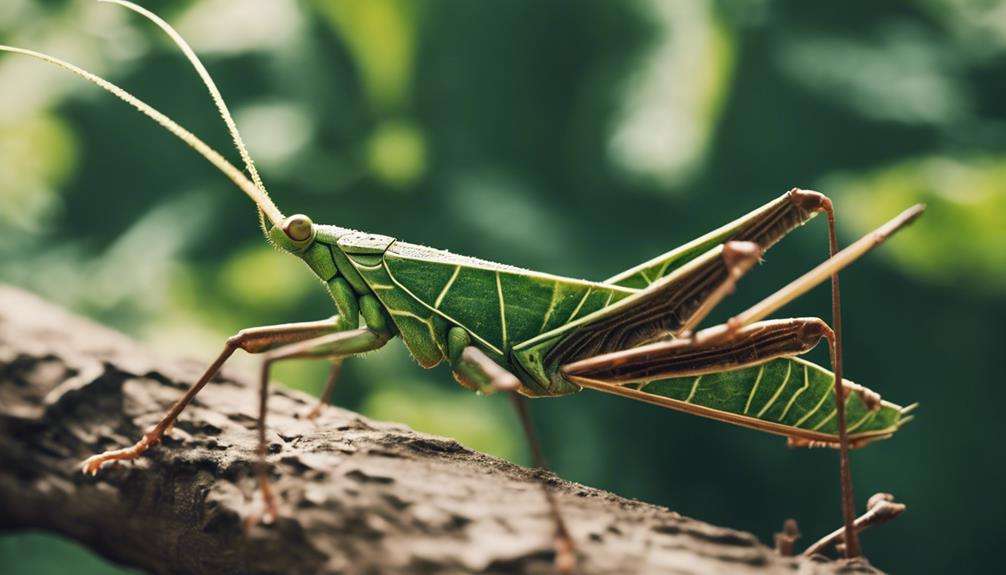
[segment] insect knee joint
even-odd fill
[[[821,211],[832,212],[832,201],[826,196],[818,192],[810,190],[805,190],[798,188],[793,188],[788,193],[788,197],[793,204],[803,211],[811,213]]]

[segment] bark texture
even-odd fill
[[[38,528],[63,533],[118,562],[157,573],[338,573],[357,574],[552,573],[552,525],[533,471],[467,449],[450,439],[417,433],[401,425],[370,420],[347,410],[330,407],[314,425],[301,418],[314,398],[277,387],[271,399],[270,439],[275,485],[282,499],[282,517],[274,524],[243,533],[242,520],[254,508],[255,386],[229,373],[211,383],[182,415],[172,436],[134,464],[112,465],[93,479],[78,472],[81,459],[99,450],[130,445],[206,367],[191,361],[165,360],[119,334],[68,313],[24,292],[0,285],[0,453],[0,529]],[[796,573],[875,572],[864,563],[842,564],[779,556],[750,534],[703,523],[661,508],[548,476],[579,547],[579,574],[673,573]]]

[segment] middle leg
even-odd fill
[[[313,422],[319,417],[322,411],[330,402],[338,379],[341,373],[343,359],[339,358],[332,358],[328,378],[318,401],[312,409],[307,413],[306,418]]]
[[[257,473],[264,510],[261,520],[268,523],[275,519],[277,512],[276,502],[269,483],[268,476],[266,429],[269,390],[270,372],[273,365],[280,361],[292,359],[317,359],[334,361],[332,376],[339,374],[337,368],[346,357],[380,349],[391,337],[390,333],[367,328],[360,328],[351,330],[338,332],[277,348],[266,353],[262,363],[260,378],[259,399],[257,461]],[[248,519],[249,524],[257,523],[260,517],[254,516]],[[330,377],[328,387],[334,384],[334,377]]]
[[[501,367],[477,347],[470,345],[470,339],[466,331],[458,326],[449,331],[449,344],[451,360],[455,377],[464,387],[490,392],[495,391],[507,392],[518,415],[525,438],[531,452],[535,467],[540,471],[546,471],[548,467],[529,413],[526,398],[519,393],[520,381],[512,374]],[[549,488],[543,477],[539,476],[539,482],[548,505],[550,514],[555,526],[555,565],[559,572],[565,574],[572,573],[576,565],[575,545],[564,520],[556,497]]]

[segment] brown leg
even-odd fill
[[[519,417],[524,434],[531,451],[535,467],[541,471],[547,471],[548,467],[528,412],[526,400],[518,391],[520,383],[516,377],[501,367],[478,348],[473,345],[464,348],[455,367],[456,376],[470,383],[473,388],[490,388],[494,390],[508,392]],[[556,567],[560,573],[567,574],[572,573],[576,565],[575,545],[564,520],[557,500],[549,488],[544,477],[539,475],[538,478],[546,500],[555,526],[555,535]]]
[[[846,559],[861,556],[861,549],[857,531],[854,526],[855,518],[855,501],[851,476],[851,466],[849,456],[849,443],[845,410],[845,392],[843,382],[843,359],[841,332],[842,326],[839,278],[837,271],[831,274],[832,308],[832,333],[829,339],[832,365],[835,377],[836,412],[840,442],[839,456],[840,460],[840,487],[846,546],[845,552]],[[829,200],[825,205],[828,220],[829,242],[829,257],[834,257],[838,250],[834,211],[832,204]]]
[[[307,413],[306,418],[313,422],[321,413],[324,407],[330,404],[333,393],[338,379],[341,372],[342,363],[342,359],[333,359],[326,384],[318,401],[311,411]]]
[[[851,476],[851,469],[849,457],[849,443],[845,412],[845,392],[843,382],[843,369],[841,303],[838,269],[834,269],[830,276],[832,308],[832,321],[831,328],[826,336],[829,342],[830,360],[834,373],[836,404],[836,411],[839,439],[840,479],[840,490],[846,542],[846,558],[858,557],[861,553],[857,532],[853,527],[855,517],[855,504]],[[838,246],[833,205],[830,199],[824,196],[816,198],[818,207],[825,212],[827,217],[829,244],[829,258],[834,258],[838,252]],[[736,319],[727,324],[733,329],[740,327]]]
[[[764,317],[809,289],[827,277],[831,279],[832,295],[832,318],[833,332],[829,338],[832,365],[835,376],[836,413],[839,433],[840,485],[847,558],[857,557],[862,554],[857,532],[854,527],[855,515],[855,506],[849,457],[849,443],[845,413],[845,390],[841,383],[843,371],[841,329],[841,310],[838,274],[839,270],[883,242],[900,229],[915,220],[926,208],[921,205],[913,206],[896,217],[840,252],[837,251],[834,211],[828,200],[823,206],[828,218],[830,258],[816,268],[738,316],[732,319],[731,326],[735,329]]]
[[[840,252],[837,248],[833,208],[830,200],[817,194],[806,193],[794,196],[798,200],[806,199],[828,214],[830,258],[825,262],[759,303],[725,323],[693,335],[688,332],[718,303],[731,291],[737,279],[749,266],[742,265],[755,252],[745,246],[745,242],[728,242],[725,246],[746,247],[742,250],[735,250],[732,258],[724,257],[724,263],[729,275],[716,289],[702,295],[702,302],[675,333],[680,336],[691,336],[687,342],[662,342],[671,346],[663,351],[682,351],[682,344],[696,349],[729,343],[746,327],[766,317],[787,303],[829,278],[832,284],[832,307],[836,330],[827,329],[833,367],[840,454],[840,479],[848,557],[858,556],[860,550],[853,524],[855,511],[848,454],[849,442],[845,418],[845,391],[842,376],[842,365],[840,295],[837,275],[840,270],[883,242],[896,232],[916,219],[924,210],[924,206],[915,205]],[[562,367],[563,373],[576,383],[591,387],[591,377],[585,374],[617,364],[638,371],[644,358],[640,355],[640,349],[652,350],[658,343],[630,349],[588,357]],[[597,389],[648,400],[646,394],[612,385],[609,378],[598,382]],[[674,401],[653,400],[666,406],[712,417],[717,416]],[[584,358],[576,353],[577,347],[567,346],[574,351],[561,355],[558,347],[551,352],[570,358]],[[650,313],[668,313],[651,305]],[[735,239],[745,239],[745,234],[738,234]],[[576,338],[579,334],[574,333],[568,340]],[[745,420],[752,427],[761,427]],[[731,255],[724,248],[724,256]],[[707,362],[711,368],[714,362]]]
[[[851,558],[862,554],[857,532],[854,527],[855,509],[849,454],[849,442],[845,412],[845,389],[842,383],[843,369],[841,304],[838,273],[842,268],[883,242],[900,229],[915,220],[924,210],[924,206],[916,205],[901,214],[840,252],[838,250],[833,206],[830,200],[821,195],[820,206],[827,214],[829,237],[829,260],[751,308],[727,322],[726,331],[733,332],[748,324],[763,318],[825,279],[830,279],[832,295],[832,330],[828,337],[831,355],[831,362],[835,377],[836,415],[839,436],[840,488],[844,529],[846,557]]]
[[[266,523],[271,523],[277,515],[276,501],[269,482],[269,468],[267,460],[266,421],[268,411],[267,407],[271,366],[278,361],[292,359],[330,359],[335,358],[338,363],[345,357],[380,348],[390,339],[390,335],[367,328],[361,328],[352,330],[337,332],[277,348],[266,353],[262,363],[259,392],[259,415],[258,420],[257,475],[264,506],[264,514],[260,517],[256,515],[248,518],[246,525],[254,524],[261,520]]]
[[[197,381],[168,411],[156,426],[146,432],[138,442],[127,448],[107,451],[90,457],[82,463],[82,471],[87,474],[96,475],[103,465],[109,462],[135,459],[141,456],[146,450],[160,442],[165,434],[174,424],[178,416],[199,392],[217,373],[230,356],[239,348],[252,353],[259,353],[284,344],[314,338],[321,334],[335,330],[339,324],[338,318],[334,317],[327,320],[250,328],[239,332],[234,336],[228,339],[222,352]]]
[[[695,327],[703,321],[713,309],[727,297],[734,292],[741,277],[747,273],[761,258],[763,251],[756,243],[744,241],[728,241],[723,246],[721,256],[723,265],[727,273],[726,277],[721,283],[708,293],[701,303],[690,316],[685,318],[682,324],[672,335],[676,337],[686,337],[691,335]]]
[[[549,507],[555,526],[555,547],[556,553],[555,564],[560,573],[567,574],[572,573],[576,566],[576,554],[575,545],[564,520],[557,500],[549,488],[543,476],[538,479]],[[548,467],[530,417],[525,397],[512,390],[510,396],[520,419],[525,438],[531,450],[535,467],[542,471],[547,471]]]

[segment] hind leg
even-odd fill
[[[813,192],[800,192],[813,195],[796,196],[801,201],[818,201],[820,209],[828,214],[829,249],[830,257],[819,266],[741,314],[734,317],[725,325],[707,330],[707,342],[717,340],[722,341],[735,336],[741,328],[766,317],[784,305],[823,281],[830,279],[832,290],[832,326],[829,330],[831,361],[835,375],[834,382],[839,430],[840,474],[843,519],[845,524],[846,557],[854,557],[861,554],[858,538],[854,528],[855,508],[848,454],[849,444],[845,418],[845,391],[842,378],[843,364],[841,330],[841,311],[838,272],[843,268],[883,242],[893,234],[916,219],[924,210],[924,205],[913,206],[863,238],[838,253],[834,214],[830,200]],[[699,309],[706,314],[719,301],[710,296]],[[730,290],[720,291],[719,299]],[[789,197],[794,198],[793,194],[801,191],[795,190],[790,192]],[[693,327],[697,320],[687,327]]]
[[[748,241],[756,243],[763,253],[788,234],[823,211],[832,214],[832,203],[827,197],[817,192],[794,188],[776,199],[721,227],[668,252],[605,280],[606,283],[639,289],[643,289],[718,245],[730,241]]]

